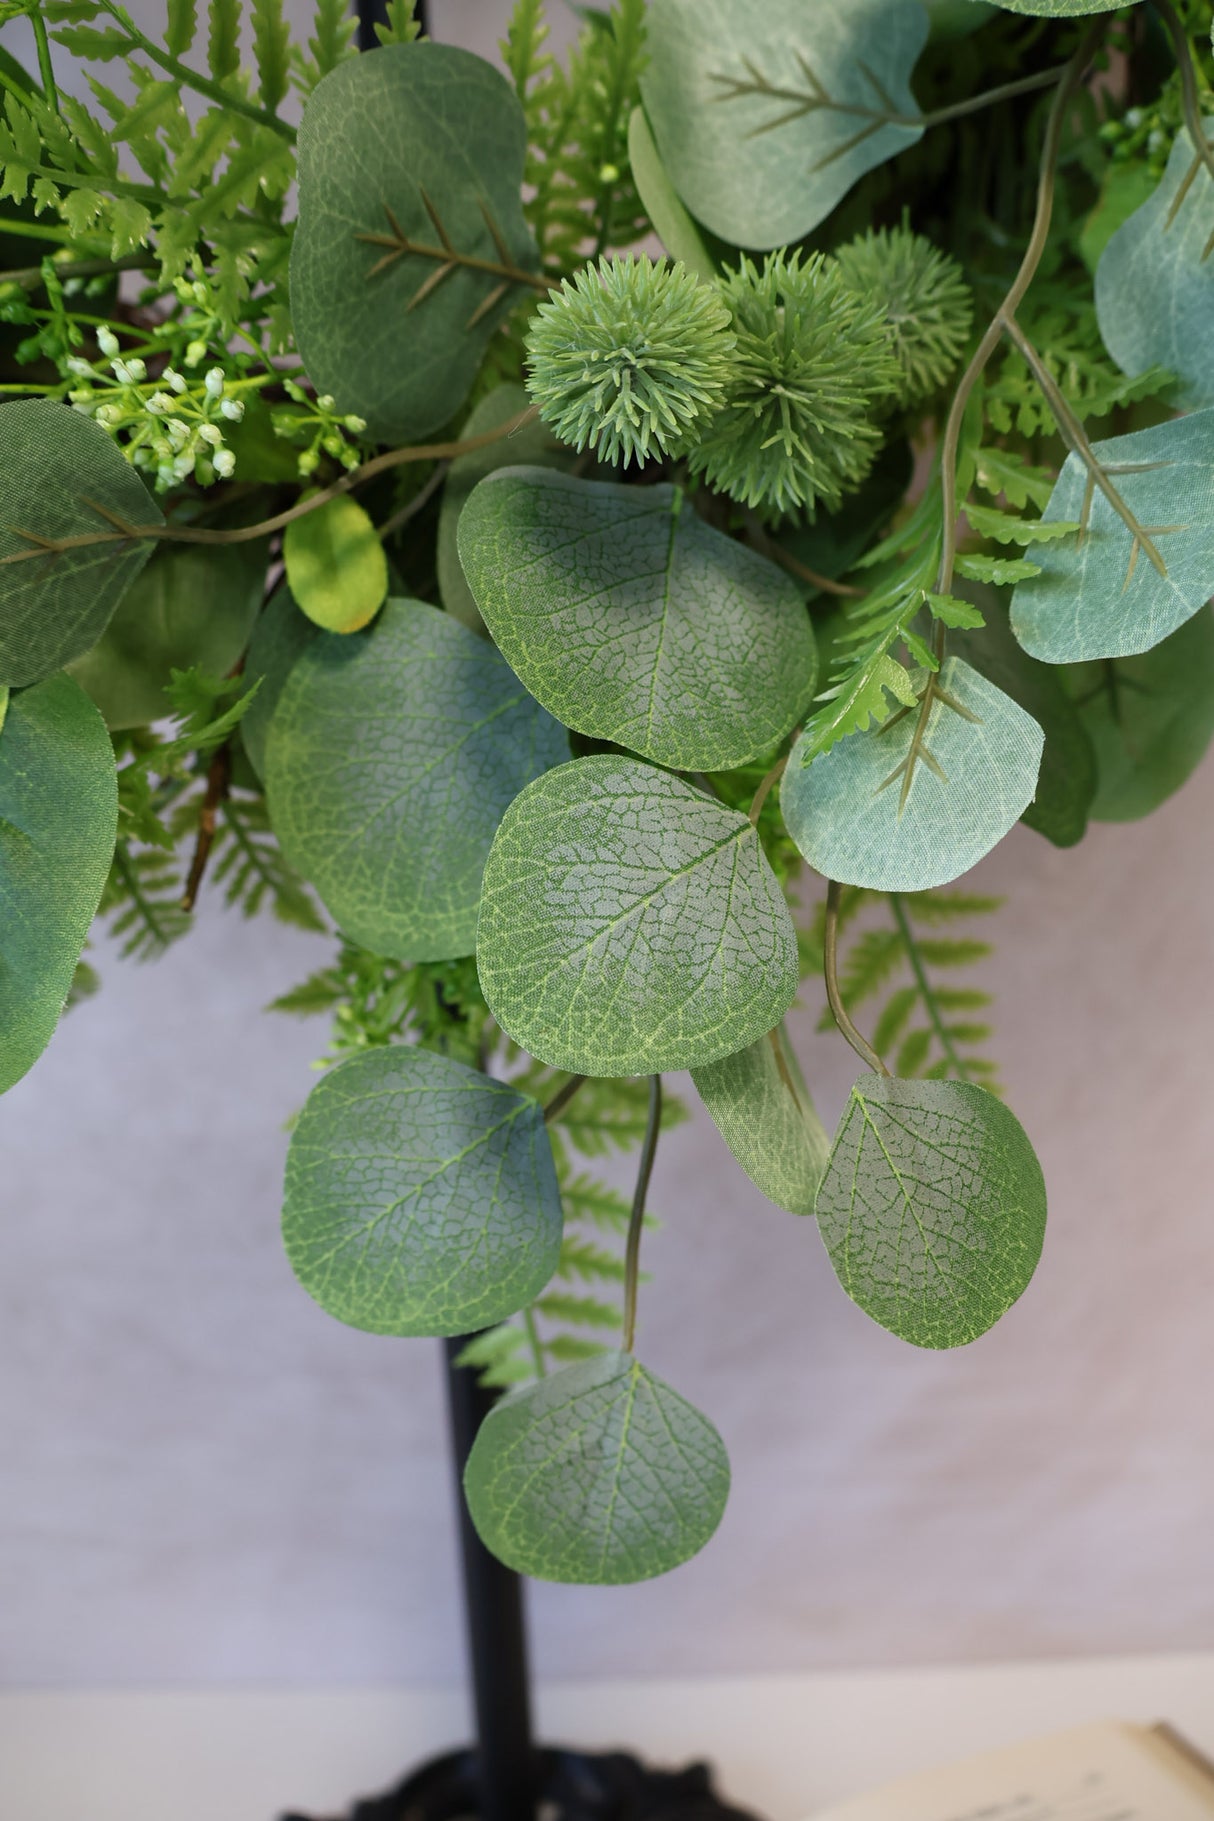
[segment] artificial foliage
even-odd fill
[[[716,1429],[640,1352],[649,1183],[662,1133],[687,1114],[662,1077],[683,1069],[742,1173],[821,1240],[844,1294],[909,1344],[952,1348],[979,1338],[1027,1288],[1043,1246],[1046,1189],[1028,1137],[999,1092],[996,1032],[982,972],[997,902],[957,881],[1020,822],[1060,848],[1157,808],[1188,779],[1214,737],[1214,107],[1210,0],[623,0],[589,9],[567,60],[549,54],[543,0],[517,0],[498,66],[422,36],[410,0],[393,0],[376,50],[358,54],[344,3],[322,0],[298,39],[275,0],[169,0],[160,32],[143,31],[116,0],[2,0],[33,37],[28,69],[0,46],[0,678],[0,1088],[18,1081],[99,977],[85,944],[98,914],[122,957],[152,960],[222,905],[331,935],[333,959],[274,1001],[280,1015],[329,1017],[330,1041],[290,1139],[282,1222],[289,1265],[323,1310],[368,1334],[464,1336],[463,1360],[504,1392],[468,1462],[467,1500],[482,1537],[512,1567],[559,1580],[626,1582],[670,1570],[709,1542],[724,1509],[730,1469]],[[820,979],[823,1028],[838,1028],[864,1067],[832,1137],[784,1016]],[[601,1179],[605,1159],[636,1156],[631,1196]]]

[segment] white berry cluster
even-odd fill
[[[108,371],[80,357],[67,360],[67,371],[77,383],[68,395],[72,405],[114,435],[135,467],[152,474],[156,488],[162,492],[192,477],[204,487],[233,475],[236,457],[224,442],[224,424],[240,422],[246,407],[236,392],[242,382],[230,382],[220,366],[212,366],[203,377],[188,377],[169,365],[156,380],[148,380],[147,365],[140,357],[123,357],[115,334],[104,326],[96,335],[100,352],[108,362]],[[187,364],[195,347],[186,350]]]

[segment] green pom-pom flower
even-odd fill
[[[690,459],[692,468],[716,487],[771,519],[815,508],[819,501],[832,511],[865,476],[882,442],[882,432],[872,421],[882,403],[899,387],[899,371],[880,304],[857,295],[832,259],[781,252],[767,256],[761,271],[746,257],[722,285],[737,342],[733,358],[734,378],[723,406]]]
[[[730,373],[733,344],[729,311],[715,291],[700,284],[682,265],[629,256],[582,269],[536,312],[526,341],[529,363],[528,390],[543,419],[560,439],[581,451],[589,445],[602,461],[624,465],[679,452],[722,402]]]
[[[900,397],[904,404],[921,400],[942,386],[956,367],[965,348],[972,324],[972,297],[958,264],[904,225],[892,230],[871,231],[838,250],[836,257],[845,280],[857,294],[877,301],[884,311],[902,378]]]

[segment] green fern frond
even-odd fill
[[[592,1297],[572,1295],[560,1292],[550,1292],[538,1300],[534,1307],[537,1314],[555,1322],[582,1327],[616,1329],[619,1325],[621,1317],[618,1306],[606,1303]]]
[[[504,1390],[533,1376],[533,1367],[526,1357],[527,1339],[523,1329],[511,1321],[479,1333],[468,1341],[458,1354],[456,1363],[477,1371],[479,1382],[487,1388]]]
[[[252,0],[253,40],[261,105],[273,113],[287,94],[290,54],[290,30],[283,13],[282,0]]]
[[[241,0],[209,0],[208,66],[212,77],[219,81],[224,81],[236,74],[240,66],[239,36],[241,21]]]
[[[569,1364],[600,1356],[609,1350],[605,1344],[591,1341],[578,1337],[563,1334],[555,1337],[546,1344],[546,1352],[551,1359],[558,1364]]]
[[[570,1176],[566,1167],[561,1173],[561,1192],[567,1223],[586,1223],[604,1232],[624,1233],[628,1227],[630,1206],[628,1198],[586,1173]]]
[[[286,861],[273,834],[264,798],[242,795],[230,797],[223,803],[211,867],[211,881],[224,887],[225,903],[250,918],[268,904],[278,921],[303,929],[325,934],[328,927],[306,887]]]
[[[311,57],[298,59],[298,83],[305,96],[309,94],[323,76],[348,57],[355,54],[352,41],[357,28],[356,16],[343,0],[317,0],[313,21],[313,31],[306,44]]]
[[[566,1281],[623,1283],[625,1275],[624,1265],[621,1258],[574,1232],[565,1232],[556,1276]],[[567,1192],[562,1192],[567,1211],[569,1203]]]
[[[182,878],[175,854],[156,848],[133,849],[126,841],[119,840],[98,913],[108,923],[110,935],[118,941],[120,956],[140,961],[157,959],[191,927],[192,917],[181,908]]]
[[[196,0],[167,0],[166,13],[165,45],[170,54],[180,59],[190,48],[197,33],[197,15]]]

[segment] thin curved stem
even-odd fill
[[[134,270],[153,270],[159,263],[155,256],[145,253],[127,255],[118,260],[99,258],[60,262],[52,259],[54,274],[60,279],[100,276]],[[25,288],[37,288],[43,281],[42,265],[0,272],[0,284],[13,283]],[[9,231],[9,224],[5,222],[5,233]]]
[[[776,762],[761,781],[756,791],[749,810],[749,819],[752,825],[757,827],[762,810],[771,791],[784,774],[789,762],[790,754],[786,754]],[[796,732],[792,737],[795,743]]]
[[[558,1117],[587,1079],[586,1075],[574,1074],[544,1107],[543,1115],[545,1123],[550,1123]]]
[[[633,1350],[636,1324],[640,1245],[644,1223],[647,1195],[660,1133],[662,1110],[662,1079],[660,1073],[650,1077],[648,1119],[638,1169],[626,1246],[623,1336],[623,1351],[630,1354]]]
[[[1181,84],[1182,106],[1185,122],[1194,145],[1196,163],[1203,163],[1214,180],[1214,150],[1206,136],[1190,42],[1171,0],[1151,0],[1172,40]]]
[[[838,980],[838,932],[841,885],[832,879],[828,884],[824,939],[824,976],[829,1006],[840,1031],[867,1066],[880,1075],[887,1076],[891,1073],[881,1058],[853,1023],[843,1001]]]
[[[922,116],[922,124],[925,129],[966,117],[998,103],[1049,88],[1065,79],[1067,66],[1063,65],[1050,70],[1040,72],[982,92],[970,98],[946,105]]]
[[[943,1022],[935,994],[927,977],[917,939],[912,929],[900,893],[889,893],[889,900],[894,917],[903,938],[908,960],[915,978],[925,1011],[946,1057],[962,1081],[968,1081],[970,1076]]]
[[[35,5],[29,15],[35,40],[38,62],[46,102],[54,114],[60,114],[59,97],[54,75],[49,41],[45,21],[39,7]]]

